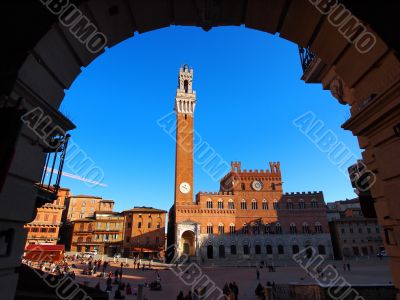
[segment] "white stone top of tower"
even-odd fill
[[[194,91],[192,86],[193,82],[193,68],[188,68],[190,67],[186,64],[180,68],[178,78],[178,85],[176,93],[175,104],[175,111],[178,113],[193,114],[194,112],[196,101],[196,92]]]

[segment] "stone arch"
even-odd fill
[[[187,254],[185,255],[193,256],[195,255],[196,247],[196,243],[195,232],[194,232],[191,230],[185,230],[181,235],[181,243],[182,253]]]

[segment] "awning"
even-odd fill
[[[26,246],[25,251],[39,251],[43,252],[50,251],[52,252],[57,251],[65,251],[65,246],[63,245],[42,245],[34,244],[30,244]]]
[[[160,250],[155,249],[145,248],[133,247],[132,250],[134,252],[157,252]]]

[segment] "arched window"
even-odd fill
[[[273,254],[273,250],[271,245],[266,245],[266,253],[269,255]]]
[[[270,232],[270,223],[269,225],[268,223],[264,225],[264,232],[265,234],[269,234]]]
[[[271,183],[271,190],[274,191],[275,191],[276,188],[275,183]]]
[[[87,237],[86,240],[86,242],[90,243],[92,240],[92,238],[91,237]]]
[[[223,235],[224,233],[224,225],[221,223],[219,223],[218,227],[218,231],[219,235]]]
[[[252,226],[253,235],[254,234],[260,234],[260,228],[258,224],[256,224]]]
[[[297,232],[297,228],[295,224],[296,223],[291,223],[290,226],[290,233],[292,234],[296,234]]]
[[[250,249],[248,245],[244,245],[243,247],[243,251],[244,255],[249,255],[250,253]]]
[[[304,209],[306,207],[305,202],[303,199],[300,199],[298,204],[300,209]]]
[[[247,204],[245,199],[242,199],[241,202],[241,209],[247,209]]]
[[[295,254],[299,252],[299,246],[297,245],[293,245],[292,248],[292,253]]]
[[[235,233],[235,224],[231,223],[229,227],[230,229],[230,233],[233,234]]]
[[[276,210],[280,209],[279,208],[279,204],[277,200],[274,200],[273,204],[273,208]]]
[[[224,207],[223,201],[224,200],[220,199],[218,201],[218,207],[219,209],[223,209]]]
[[[236,255],[237,253],[236,245],[231,245],[230,247],[230,251],[232,255]]]
[[[208,223],[207,226],[207,234],[213,234],[213,227],[211,223]]]
[[[88,231],[90,232],[94,231],[92,229],[92,224],[89,224],[88,227]]]
[[[213,259],[213,247],[212,245],[208,245],[207,248],[207,258],[209,259]]]
[[[311,231],[309,231],[309,227],[308,223],[304,222],[302,226],[302,229],[303,233],[307,234]]]
[[[225,258],[225,247],[224,245],[220,245],[219,248],[219,257],[221,258]]]
[[[277,234],[281,234],[282,232],[282,228],[280,223],[276,223],[275,226],[275,233]]]
[[[84,223],[80,223],[79,229],[80,231],[84,231]]]
[[[259,209],[258,208],[258,205],[256,199],[253,199],[251,205],[252,205],[252,209],[255,210]]]
[[[284,249],[283,245],[278,245],[278,254],[284,254]]]
[[[311,202],[311,207],[314,208],[318,208],[318,203],[316,199],[312,199]]]
[[[235,208],[234,203],[232,199],[229,199],[228,202],[228,209],[234,209]]]
[[[189,83],[188,80],[184,80],[184,87],[185,93],[189,93],[188,92]]]
[[[315,232],[318,233],[322,233],[323,231],[321,223],[317,222],[315,224]]]
[[[262,204],[262,209],[264,210],[268,210],[268,204],[266,199],[263,199]]]
[[[244,190],[245,190],[245,183],[241,183],[241,189]]]
[[[291,199],[288,199],[287,202],[287,208],[289,209],[293,209],[293,203]]]
[[[77,241],[78,243],[82,243],[83,241],[83,237],[78,237]]]
[[[261,254],[261,246],[259,245],[255,245],[255,254]]]
[[[248,225],[245,223],[244,222],[242,229],[242,233],[244,234],[248,234]]]
[[[212,200],[211,199],[207,199],[206,203],[206,207],[209,209],[213,208],[212,207]]]
[[[326,249],[324,245],[320,245],[319,244],[318,249],[319,254],[324,255],[326,254]]]

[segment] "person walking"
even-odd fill
[[[256,270],[256,276],[258,282],[260,279],[260,272],[258,268]]]
[[[181,290],[177,297],[177,300],[184,300],[183,292]]]
[[[119,272],[117,268],[114,273],[114,283],[117,284],[118,282]]]
[[[110,275],[109,275],[106,281],[106,292],[111,292],[112,290],[112,280]]]
[[[351,271],[350,264],[351,263],[347,263],[346,266],[347,266],[347,270],[350,272]]]
[[[186,300],[193,300],[192,296],[192,292],[190,291],[189,290],[188,295],[183,299]]]
[[[201,300],[199,293],[199,292],[196,288],[194,291],[193,300]]]
[[[235,299],[238,299],[239,292],[239,288],[237,284],[235,283],[237,282],[233,282],[233,292],[235,295]]]
[[[126,295],[132,295],[132,289],[129,283],[127,283],[126,288]]]

